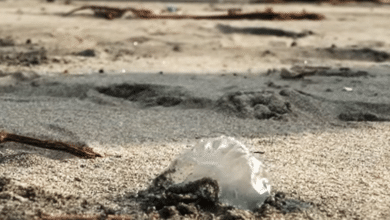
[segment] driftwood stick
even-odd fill
[[[68,16],[73,13],[77,11],[78,11],[90,8],[89,6],[84,6],[77,8],[63,15],[64,16]]]
[[[68,16],[77,11],[88,9],[93,10],[96,16],[103,17],[110,19],[119,18],[128,11],[130,11],[134,14],[136,18],[143,19],[216,19],[229,20],[248,19],[252,20],[256,19],[263,20],[301,20],[305,19],[314,20],[321,20],[325,19],[325,15],[314,13],[308,13],[304,11],[295,13],[296,12],[274,12],[272,8],[268,8],[262,12],[257,12],[243,13],[237,9],[230,9],[227,14],[217,15],[159,15],[148,9],[137,9],[130,7],[121,9],[121,8],[101,6],[91,5],[87,5],[73,10],[63,15]]]
[[[41,216],[37,219],[40,220],[99,220],[103,219],[108,220],[133,220],[135,219],[129,216],[117,215],[107,215],[107,216],[103,214],[101,215],[74,215],[70,214],[58,215],[53,215],[55,216],[43,214],[43,216]]]
[[[0,131],[0,143],[11,142],[21,143],[31,145],[37,147],[54,150],[63,151],[71,154],[81,158],[89,159],[93,159],[97,157],[103,157],[99,154],[94,152],[91,148],[84,145],[78,145],[67,143],[56,141],[45,140],[41,140],[19,135],[8,133],[4,131]]]

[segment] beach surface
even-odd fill
[[[149,9],[158,14],[167,14],[167,3],[115,2],[80,2],[12,1],[0,1],[0,131],[43,140],[57,141],[87,146],[103,157],[92,159],[83,159],[67,153],[14,142],[0,143],[0,219],[76,219],[193,219],[390,219],[390,83],[390,4],[352,3],[339,5],[298,3],[292,4],[238,4],[174,3],[177,10],[174,14],[210,15],[227,13],[228,8],[239,8],[244,12],[263,11],[271,6],[275,12],[309,12],[324,15],[325,20],[246,20],[138,19],[129,11],[120,18],[110,20],[94,16],[92,10],[82,10],[67,16],[63,14],[86,4],[124,8],[129,7]],[[243,143],[253,152],[261,152],[260,158],[267,165],[273,192],[283,192],[288,199],[310,203],[310,208],[286,212],[270,206],[263,213],[232,208],[219,213],[186,204],[146,210],[137,193],[149,187],[154,179],[165,170],[178,155],[203,139],[224,136],[234,137]]]

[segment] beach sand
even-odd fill
[[[286,213],[272,207],[261,216],[256,212],[232,209],[222,213],[214,213],[196,208],[195,212],[184,214],[176,211],[169,218],[182,219],[389,219],[390,213],[390,122],[390,6],[367,3],[334,5],[324,4],[213,4],[177,3],[178,13],[203,15],[224,12],[228,7],[240,8],[245,12],[273,7],[273,11],[312,12],[324,14],[326,19],[321,21],[207,20],[150,20],[134,19],[130,12],[118,19],[110,20],[94,17],[92,11],[85,10],[66,17],[61,15],[85,4],[81,2],[66,4],[61,0],[51,4],[44,1],[8,1],[0,1],[0,130],[34,138],[85,144],[104,157],[93,159],[81,159],[66,153],[10,142],[0,144],[0,219],[83,219],[160,219],[164,213],[158,210],[145,212],[137,196],[138,192],[147,189],[155,178],[168,167],[175,157],[201,140],[225,135],[237,138],[251,150],[264,152],[261,157],[268,167],[274,192],[284,192],[288,198],[310,203],[312,208]],[[157,14],[167,7],[166,3],[87,2],[92,4],[152,9]],[[301,74],[298,78],[289,79],[286,74]],[[165,211],[176,208],[163,207]]]

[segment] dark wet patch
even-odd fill
[[[261,27],[235,27],[228,25],[219,24],[216,26],[221,32],[226,33],[239,33],[248,34],[259,35],[276,36],[281,37],[300,38],[305,37],[309,35],[313,35],[314,34],[312,31],[296,32],[291,31],[287,31],[280,29]]]
[[[178,87],[171,87],[158,85],[142,84],[132,84],[134,85],[126,84],[122,84],[103,88],[97,88],[97,91],[104,94],[115,97],[126,99],[130,101],[136,102],[140,102],[147,106],[158,106],[158,105],[166,107],[174,106],[180,104],[185,94],[181,91],[182,89]]]
[[[374,121],[378,122],[385,121],[390,121],[390,118],[381,117],[373,113],[369,113],[355,112],[357,113],[351,112],[347,112],[349,113],[343,113],[339,114],[338,118],[343,121],[359,121],[357,122],[366,121]]]
[[[281,77],[284,79],[301,79],[308,76],[315,76],[313,75],[320,76],[330,77],[334,76],[351,78],[349,77],[365,77],[372,76],[366,71],[358,70],[354,70],[350,68],[347,67],[333,68],[325,66],[293,66],[288,70],[284,68],[282,69],[281,73]]]
[[[77,53],[75,53],[75,55],[89,57],[94,57],[96,56],[95,51],[96,50],[90,49],[86,49],[88,50],[84,50]]]
[[[137,102],[146,107],[160,106],[167,107],[171,107],[180,105],[186,108],[203,108],[212,105],[212,101],[205,98],[196,97],[192,96],[189,92],[182,87],[178,86],[166,86],[162,85],[142,84],[121,84],[119,85],[114,85],[107,87],[102,87],[96,88],[97,91],[106,95],[121,98],[126,99],[133,102]]]
[[[368,48],[357,49],[353,48],[351,49],[345,48],[329,47],[331,48],[322,49],[329,54],[327,55],[332,57],[332,59],[351,60],[361,60],[379,62],[383,62],[390,59],[390,54],[384,51],[380,51]]]

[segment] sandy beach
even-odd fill
[[[390,95],[390,4],[354,3],[333,5],[328,3],[232,4],[133,2],[57,2],[0,0],[0,131],[38,139],[83,145],[103,156],[93,159],[83,159],[68,153],[12,142],[0,143],[0,219],[389,219],[390,213]],[[285,194],[284,202],[295,201],[310,204],[310,208],[289,211],[271,203],[260,210],[243,210],[218,204],[218,210],[205,209],[202,205],[182,202],[171,205],[153,206],[145,196],[154,179],[162,173],[177,156],[203,139],[223,136],[233,137],[245,144],[251,152],[263,152],[259,157],[267,165],[274,198],[277,192]],[[138,18],[131,12],[127,12],[120,18],[110,20],[95,16],[91,9],[78,11],[68,16],[63,15],[85,4],[123,8],[147,9],[158,15],[225,15],[230,8],[240,8],[242,13],[266,10],[271,7],[274,12],[301,12],[316,13],[325,16],[324,20],[294,20],[146,19]],[[169,5],[175,5],[176,12],[167,12]]]

